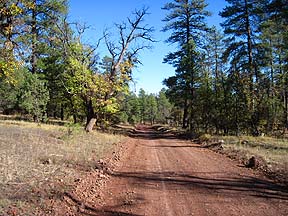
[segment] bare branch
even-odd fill
[[[106,31],[104,34],[105,42],[108,50],[112,57],[112,64],[110,73],[109,77],[112,82],[116,79],[120,65],[126,57],[132,57],[136,57],[139,52],[144,49],[150,48],[149,44],[144,43],[141,45],[137,45],[133,48],[133,44],[137,43],[140,41],[145,41],[149,43],[155,42],[151,35],[154,29],[145,25],[140,25],[144,21],[144,17],[148,14],[148,8],[144,8],[140,10],[135,10],[133,14],[134,15],[133,19],[128,17],[126,23],[119,24],[115,24],[118,34],[119,34],[118,45],[111,41],[110,35]],[[129,56],[128,55],[129,52]]]
[[[113,61],[115,59],[117,55],[116,52],[116,47],[114,43],[109,40],[109,37],[110,35],[106,29],[103,34],[103,35],[105,42],[107,48],[109,52],[112,57]]]

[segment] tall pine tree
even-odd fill
[[[248,109],[243,113],[247,113],[245,115],[240,117],[244,127],[250,127],[253,133],[259,133],[258,128],[260,121],[260,117],[259,110],[261,106],[259,98],[260,93],[259,88],[261,77],[260,69],[257,60],[258,60],[257,56],[259,52],[258,48],[259,46],[259,28],[264,12],[264,7],[267,3],[267,1],[245,0],[225,0],[229,3],[220,14],[226,20],[221,24],[227,37],[226,51],[224,53],[224,57],[230,64],[230,72],[235,73],[229,77],[237,78],[238,82],[243,83],[242,87],[238,88],[237,97],[241,98],[241,103],[244,103],[243,108]]]
[[[190,129],[195,128],[194,114],[196,93],[195,95],[197,82],[201,73],[199,63],[201,57],[200,52],[202,46],[204,34],[208,28],[204,19],[211,14],[204,9],[208,6],[207,5],[204,0],[174,0],[174,1],[165,5],[163,9],[169,12],[163,20],[166,24],[162,31],[170,31],[172,32],[170,36],[167,40],[168,43],[177,44],[178,46],[178,50],[170,53],[165,57],[164,62],[172,64],[176,69],[176,75],[167,79],[163,82],[171,89],[168,91],[176,91],[169,93],[181,97],[181,105],[183,109],[183,116],[182,127],[185,128],[190,127]]]

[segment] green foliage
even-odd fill
[[[147,13],[147,9],[136,10],[133,17],[115,27],[115,38],[105,31],[104,38],[109,54],[99,61],[99,55],[91,44],[85,44],[82,39],[87,26],[78,24],[69,24],[66,17],[68,9],[66,0],[32,1],[28,0],[8,1],[0,1],[0,108],[7,113],[19,112],[28,113],[38,120],[44,115],[63,119],[67,118],[82,123],[85,119],[102,126],[117,121],[134,124],[141,123],[168,123],[202,133],[236,134],[247,133],[254,134],[279,132],[288,128],[288,32],[287,2],[283,0],[245,1],[227,0],[227,5],[220,14],[224,19],[223,23],[224,35],[214,27],[208,29],[205,18],[211,14],[205,9],[207,5],[204,0],[172,0],[162,8],[168,13],[164,18],[165,25],[163,31],[171,33],[166,42],[176,44],[176,49],[167,54],[164,60],[175,68],[175,75],[163,80],[168,90],[162,90],[157,94],[148,94],[141,88],[138,95],[129,93],[129,83],[132,79],[132,72],[139,62],[139,52],[149,46],[149,42],[153,42],[151,35],[152,29],[143,24],[143,20]]]
[[[199,137],[199,141],[202,143],[203,142],[209,142],[207,141],[211,140],[212,136],[209,134],[203,134]]]
[[[35,121],[39,122],[44,115],[46,110],[46,106],[49,100],[49,93],[47,89],[46,85],[44,81],[40,79],[39,75],[35,74],[32,74],[28,72],[24,71],[25,75],[25,79],[24,80],[23,85],[20,90],[19,101],[19,107],[23,109],[33,116]]]
[[[56,54],[61,55],[59,52],[60,30],[58,26],[61,19],[67,12],[67,0],[32,1],[28,0],[21,0],[17,1],[9,0],[0,2],[0,42],[4,45],[0,47],[0,76],[8,82],[14,85],[15,89],[11,93],[9,97],[20,94],[18,88],[24,88],[23,83],[24,79],[18,79],[19,71],[25,70],[24,66],[29,68],[32,73],[41,73],[41,80],[45,81],[45,86],[48,86],[49,94],[55,97],[63,97],[63,91],[59,92],[59,81],[56,72],[60,72],[57,67],[63,59],[58,58],[56,62],[55,57]],[[32,114],[38,116],[40,111],[32,110],[30,102],[22,102],[22,108],[20,106],[18,97],[16,105],[11,102],[10,107],[18,111],[24,108]],[[30,98],[26,88],[22,93],[25,97]],[[53,80],[51,77],[51,71],[55,71]],[[28,86],[36,87],[27,81]],[[39,90],[44,94],[42,86]],[[32,95],[37,94],[34,89]],[[57,84],[57,88],[52,88],[56,86],[54,83]],[[57,92],[51,92],[55,89]],[[38,81],[37,85],[41,86]],[[48,104],[51,104],[50,99]],[[49,76],[47,76],[49,71]]]
[[[159,123],[164,124],[168,123],[168,120],[171,116],[171,112],[173,105],[169,101],[165,94],[165,90],[163,88],[157,95],[153,94],[148,94],[142,89],[140,89],[138,96],[133,93],[128,94],[125,98],[120,107],[120,111],[118,114],[118,118],[120,122],[128,123],[132,124],[143,123],[148,123],[152,124]]]
[[[211,14],[204,9],[208,6],[207,5],[204,0],[179,1],[175,1],[166,4],[163,9],[169,11],[169,13],[165,18],[166,25],[163,30],[168,31],[173,30],[167,41],[169,43],[177,43],[179,48],[176,52],[170,53],[165,57],[164,62],[172,64],[176,69],[176,75],[165,80],[164,83],[169,89],[167,93],[175,99],[181,103],[179,105],[183,107],[183,120],[182,127],[185,128],[189,127],[192,128],[196,127],[195,116],[195,109],[196,89],[200,78],[202,74],[200,62],[201,60],[201,55],[202,41],[204,41],[203,35],[208,29],[205,18]]]
[[[15,45],[13,39],[14,41],[15,30],[16,24],[20,15],[22,15],[23,11],[19,6],[20,2],[14,2],[9,0],[7,1],[0,1],[0,41],[1,45],[0,48],[0,78],[4,79],[8,82],[12,83],[16,81],[13,78],[14,74],[13,74],[15,70],[19,69],[20,63],[15,57],[13,53]]]
[[[156,96],[152,94],[149,94],[147,97],[147,107],[146,111],[147,115],[147,119],[151,124],[151,125],[155,123],[156,121],[158,108],[157,105]]]
[[[202,18],[209,14],[202,7],[200,11],[198,5],[205,6],[205,1],[173,1],[165,5],[164,9],[170,12],[165,18],[166,25],[164,31],[173,30],[167,41],[178,44],[179,50],[167,55],[164,61],[171,64],[175,67],[175,75],[164,80],[164,84],[168,87],[167,92],[168,98],[177,106],[173,108],[172,115],[177,122],[176,126],[182,123],[182,127],[187,127],[191,130],[202,133],[245,134],[257,135],[282,130],[288,126],[288,112],[287,41],[287,4],[283,0],[261,1],[249,0],[245,1],[227,0],[227,5],[220,14],[223,18],[224,36],[215,27],[209,30],[207,28],[203,19],[194,19],[202,14]],[[201,32],[208,30],[204,38],[202,33],[194,34],[190,32]],[[191,21],[191,27],[185,20]],[[194,13],[187,13],[190,11],[198,11]]]
[[[146,120],[147,108],[147,96],[145,90],[141,88],[139,91],[138,98],[139,98],[140,108],[140,115],[141,123],[144,123],[147,119]]]
[[[73,117],[74,122],[83,121],[86,117],[87,123],[93,118],[97,118],[97,123],[108,123],[120,111],[120,104],[129,90],[128,84],[132,78],[132,70],[139,61],[138,54],[141,50],[149,47],[149,43],[153,41],[150,34],[154,30],[146,25],[142,25],[144,17],[147,13],[147,8],[133,12],[134,18],[129,18],[125,24],[116,25],[116,31],[118,35],[119,43],[114,43],[114,39],[110,38],[110,34],[104,34],[105,42],[110,55],[103,58],[103,62],[99,63],[98,54],[95,52],[96,48],[89,44],[83,44],[82,39],[87,27],[78,23],[72,24],[67,23],[68,0],[55,0],[39,1],[21,0],[17,1],[9,0],[0,2],[0,76],[1,82],[0,93],[2,97],[0,101],[1,109],[29,113],[39,120],[43,114],[63,119]],[[128,117],[130,122],[137,122],[137,114]],[[17,77],[23,69],[23,79]],[[25,70],[30,69],[30,73]]]
[[[168,120],[171,116],[171,112],[173,107],[166,95],[166,91],[163,87],[159,93],[156,99],[157,100],[157,104],[158,108],[156,121],[159,123],[165,124],[169,122],[169,120]]]
[[[14,72],[14,79],[16,84],[12,84],[3,80],[1,80],[0,94],[1,98],[0,102],[0,106],[4,111],[9,112],[15,110],[21,111],[25,113],[31,114],[34,118],[35,121],[40,121],[44,115],[46,110],[46,106],[49,100],[49,93],[46,86],[46,82],[41,79],[39,75],[35,74],[32,74],[24,68],[22,70],[18,70]]]
[[[19,109],[19,98],[20,90],[24,84],[25,76],[23,72],[23,70],[17,70],[13,71],[13,78],[14,82],[12,83],[10,82],[10,78],[6,77],[0,79],[0,109],[4,110],[7,114],[11,111]]]

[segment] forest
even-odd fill
[[[11,115],[18,114],[28,116],[35,122],[45,122],[51,119],[67,120],[85,125],[86,131],[91,131],[95,125],[103,127],[116,123],[127,123],[168,124],[181,127],[189,131],[229,135],[249,134],[253,135],[286,133],[288,125],[288,0],[226,0],[227,5],[219,14],[224,20],[221,24],[222,29],[218,29],[214,26],[208,26],[206,18],[210,16],[206,0],[173,0],[162,6],[167,15],[163,19],[163,31],[170,33],[166,44],[175,44],[177,48],[166,55],[162,62],[173,65],[176,75],[166,78],[163,82],[166,87],[156,94],[148,94],[142,88],[137,95],[128,88],[133,79],[133,71],[141,61],[141,52],[157,42],[157,38],[153,38],[153,26],[144,22],[144,18],[149,15],[149,8],[136,9],[124,22],[115,24],[114,28],[103,32],[103,36],[93,45],[83,42],[83,36],[89,27],[83,24],[68,21],[69,9],[68,0],[0,0],[0,112]],[[97,49],[101,43],[106,46],[109,54],[104,56]],[[110,30],[117,35],[117,40],[112,39]]]

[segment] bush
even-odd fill
[[[4,111],[13,112],[17,112],[22,111],[29,114],[33,116],[34,120],[37,121],[42,120],[46,110],[46,106],[49,100],[49,93],[45,83],[38,74],[33,74],[26,69],[22,68],[23,69],[15,71],[14,76],[14,83],[10,83],[3,79],[0,80],[0,106]]]
[[[209,134],[202,134],[199,138],[200,142],[209,142],[207,141],[211,140],[212,136]]]

